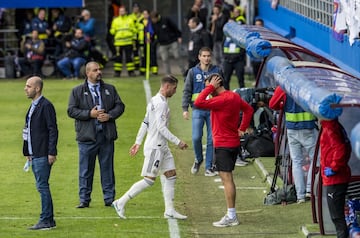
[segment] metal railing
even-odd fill
[[[283,7],[288,8],[288,9],[298,13],[315,21],[323,24],[327,26],[332,27],[333,23],[333,11],[334,9],[333,4],[334,4],[333,0],[283,0],[279,2]]]
[[[18,48],[18,38],[16,37],[16,33],[19,31],[16,29],[0,29],[0,48],[5,52],[7,52],[13,50],[17,50]]]

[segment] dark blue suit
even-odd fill
[[[25,118],[25,128],[23,129],[30,133],[32,154],[29,153],[28,139],[25,135],[23,146],[23,152],[24,156],[30,156],[32,160],[32,169],[35,177],[37,190],[40,194],[41,198],[42,211],[40,215],[39,223],[49,224],[51,228],[55,224],[53,216],[53,204],[48,181],[50,176],[51,169],[51,165],[49,164],[48,155],[56,156],[57,154],[58,128],[57,130],[56,113],[54,107],[50,101],[43,97],[41,97],[38,102],[30,118],[29,117],[30,107]]]

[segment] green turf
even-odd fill
[[[25,160],[22,155],[22,130],[25,114],[30,104],[23,91],[25,80],[0,80],[0,100],[2,107],[0,130],[0,156],[1,160],[0,187],[0,237],[75,237],[133,237],[142,238],[169,237],[167,220],[162,218],[164,207],[159,180],[152,188],[145,191],[126,205],[127,220],[120,220],[112,208],[104,206],[101,190],[98,165],[95,171],[94,187],[92,195],[92,201],[89,209],[75,209],[78,202],[78,153],[74,129],[74,121],[67,116],[66,111],[70,90],[83,81],[66,81],[51,79],[44,82],[44,95],[54,103],[56,109],[59,129],[58,160],[54,165],[50,181],[53,198],[57,228],[50,231],[29,231],[25,228],[37,222],[40,211],[39,195],[36,190],[32,171],[27,173],[22,170]],[[304,237],[299,230],[303,224],[312,224],[310,203],[284,206],[263,206],[262,201],[269,187],[255,164],[235,169],[234,175],[237,187],[237,210],[241,225],[236,227],[221,229],[212,227],[212,222],[221,218],[226,211],[223,192],[219,187],[220,183],[214,182],[214,178],[204,177],[203,167],[196,176],[190,174],[190,168],[193,162],[193,153],[191,143],[191,120],[186,121],[182,119],[181,100],[183,85],[181,77],[177,93],[170,101],[171,115],[171,130],[191,146],[188,150],[182,151],[171,145],[176,161],[178,175],[175,204],[178,211],[189,216],[187,221],[178,221],[181,237]],[[133,143],[138,129],[145,112],[145,97],[142,78],[134,78],[106,79],[104,80],[115,85],[126,106],[125,113],[117,122],[119,138],[116,142],[115,157],[115,168],[117,197],[121,196],[133,183],[139,180],[142,163],[142,152],[133,159],[128,154],[128,150]],[[156,94],[159,87],[159,77],[150,79],[151,91]],[[272,162],[265,166],[271,170]],[[237,81],[233,79],[232,86]]]

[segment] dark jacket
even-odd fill
[[[87,56],[89,49],[89,44],[84,37],[78,38],[74,37],[71,41],[71,45],[70,48],[66,48],[65,51],[64,56],[67,57],[71,58],[71,59],[79,57],[86,59],[87,58],[86,54]]]
[[[213,35],[213,42],[222,42],[224,37],[223,28],[224,26],[227,22],[229,18],[226,15],[222,14],[221,15],[214,23],[215,25],[215,29]]]
[[[31,155],[34,157],[42,157],[50,155],[57,155],[58,130],[57,126],[55,109],[51,102],[44,97],[42,97],[33,112],[31,117],[30,132],[31,137],[33,154]],[[23,147],[23,156],[30,156],[28,149],[28,142],[24,140]],[[31,106],[26,114],[25,121],[25,128],[28,127],[27,123],[27,119]]]
[[[153,24],[154,31],[155,33],[158,37],[158,41],[160,45],[167,45],[177,41],[178,38],[181,38],[181,32],[178,28],[176,24],[169,18],[165,17],[160,17],[159,21],[158,22]]]
[[[199,50],[203,47],[209,47],[211,50],[213,46],[212,41],[212,37],[209,31],[208,31],[203,27],[202,23],[198,23],[200,24],[194,30],[190,30],[189,42],[188,55],[188,60],[191,61],[196,61],[198,60]],[[190,48],[190,41],[192,45],[192,48]]]
[[[89,89],[88,84],[86,79],[84,84],[79,85],[73,89],[70,95],[68,107],[67,112],[69,117],[74,118],[75,122],[76,140],[80,142],[85,142],[96,141],[96,119],[90,117],[90,113],[91,109],[95,106],[93,100],[92,95]],[[102,123],[102,126],[107,140],[117,140],[117,131],[116,127],[115,120],[122,115],[125,109],[125,106],[113,85],[107,84],[101,80],[100,85],[100,90],[102,105],[106,113],[110,114],[110,120]]]

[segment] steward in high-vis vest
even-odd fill
[[[228,37],[226,37],[223,46],[223,61],[224,81],[224,85],[225,89],[230,89],[230,82],[232,74],[234,70],[238,81],[239,88],[245,87],[244,79],[246,59],[245,50],[236,44]],[[235,8],[232,13],[234,15],[230,21],[234,21],[239,24],[245,24],[246,20],[244,16],[241,12],[241,8]]]
[[[140,74],[145,76],[146,70],[147,61],[151,61],[149,63],[149,68],[150,72],[154,75],[158,75],[157,53],[156,48],[157,50],[157,44],[156,37],[150,17],[150,12],[149,14],[148,10],[144,10],[143,13],[143,18],[140,22],[139,26],[139,30],[138,39],[140,47],[140,57],[141,61],[140,68]]]
[[[135,40],[133,46],[133,60],[135,65],[135,69],[137,69],[137,71],[140,67],[140,62],[139,47],[140,49],[139,41],[139,37],[140,31],[142,28],[142,26],[140,25],[143,18],[143,14],[142,16],[140,9],[140,5],[138,3],[134,2],[133,4],[132,13],[128,15],[129,17],[133,19],[135,25],[136,31],[136,35]]]
[[[245,87],[244,79],[245,67],[246,58],[245,55],[245,50],[243,49],[234,42],[232,41],[230,37],[226,37],[224,42],[223,49],[223,61],[224,81],[224,85],[225,89],[229,90],[230,88],[230,82],[233,71],[235,70],[235,71],[238,81],[239,88],[241,88]]]
[[[285,114],[285,123],[290,155],[292,162],[292,172],[294,180],[297,198],[297,203],[301,203],[305,202],[305,199],[310,197],[312,172],[312,162],[314,155],[317,136],[317,131],[316,118],[312,113],[307,112],[288,95],[284,92],[279,85],[275,90],[273,95],[269,102],[269,108],[276,110],[283,110]],[[305,180],[305,173],[302,166],[307,163],[305,162],[311,163]],[[307,156],[309,161],[307,161]]]
[[[114,35],[114,44],[116,51],[116,55],[114,58],[114,77],[120,77],[122,69],[122,62],[123,54],[125,54],[126,66],[129,76],[135,76],[134,69],[135,71],[135,65],[132,58],[133,48],[134,41],[136,40],[136,33],[137,31],[133,19],[126,15],[126,10],[124,6],[119,7],[119,16],[115,18],[112,22],[110,30],[110,34]]]
[[[47,43],[47,39],[48,39],[51,32],[49,28],[49,25],[46,19],[46,12],[44,8],[40,8],[38,11],[38,16],[33,18],[31,23],[32,27],[32,30],[36,30],[39,34],[39,39],[43,40],[45,43],[46,45]]]

